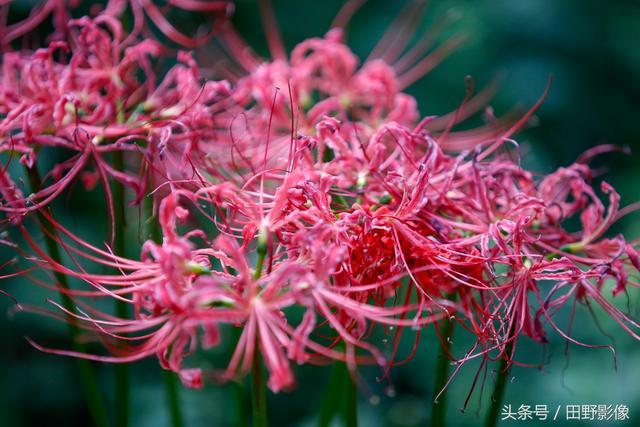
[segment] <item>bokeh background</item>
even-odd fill
[[[462,31],[468,35],[467,42],[436,69],[408,90],[417,97],[422,115],[442,114],[457,108],[465,93],[464,77],[471,74],[481,88],[499,76],[500,85],[491,105],[498,114],[532,105],[542,93],[550,74],[554,75],[551,91],[536,116],[538,124],[518,134],[524,166],[543,174],[571,162],[587,148],[603,143],[630,147],[632,154],[613,153],[600,156],[595,163],[622,195],[623,205],[640,200],[640,7],[639,1],[558,0],[433,0],[420,27],[426,28],[445,13],[457,16],[447,35]],[[598,327],[585,309],[577,309],[574,338],[593,344],[616,344],[616,368],[610,351],[571,346],[566,354],[564,340],[555,335],[545,351],[522,340],[520,358],[533,362],[549,361],[543,371],[514,367],[504,403],[514,406],[547,404],[552,412],[560,404],[624,404],[630,408],[630,422],[612,421],[604,425],[640,425],[640,345],[604,316]],[[0,426],[90,426],[72,360],[40,353],[29,346],[23,337],[31,336],[53,347],[68,348],[65,326],[44,316],[16,313],[10,300],[0,297]],[[422,426],[429,420],[433,391],[433,376],[437,348],[432,330],[423,333],[419,350],[411,363],[394,368],[389,382],[377,383],[375,369],[362,370],[367,389],[361,389],[359,407],[361,426]],[[269,415],[273,426],[314,426],[328,377],[327,368],[301,367],[298,371],[299,386],[292,392],[269,396]],[[305,38],[324,34],[343,2],[339,0],[273,0],[276,14],[288,49]],[[169,426],[161,371],[155,358],[132,364],[133,388],[132,427]],[[180,396],[188,426],[229,426],[237,416],[232,387],[209,384],[201,391],[182,389]],[[370,0],[354,17],[348,31],[348,43],[363,59],[407,1]],[[482,395],[478,386],[465,412],[461,411],[478,364],[469,363],[462,368],[450,386],[448,423],[452,426],[481,426],[492,388],[490,375]],[[76,190],[74,196],[57,207],[57,212],[78,233],[99,242],[105,237],[103,198]],[[256,51],[267,54],[256,3],[239,0],[234,22]],[[7,289],[21,300],[44,304],[42,291],[21,280],[13,280]],[[230,349],[222,347],[196,357],[205,366],[221,366]],[[622,220],[613,231],[637,238],[640,234],[637,213]],[[112,400],[112,365],[95,364],[108,397]],[[619,297],[618,305],[637,314],[638,292]],[[470,343],[469,337],[455,335],[453,345],[456,354],[464,354]],[[35,2],[18,0],[12,7],[12,14],[26,14]],[[130,231],[130,254],[136,256],[140,239],[135,230]],[[545,425],[552,422],[512,421],[510,425]],[[2,261],[15,255],[3,248]],[[192,23],[185,16],[179,25],[188,28]],[[403,353],[408,353],[412,341],[406,340]],[[137,211],[132,209],[131,222],[136,221]],[[567,421],[571,426],[590,422]],[[559,321],[566,326],[567,316]]]

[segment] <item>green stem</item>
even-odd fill
[[[346,363],[342,362],[335,362],[333,366],[320,411],[318,422],[318,427],[328,427],[335,416],[339,413],[345,427],[358,427],[357,404],[357,388],[353,379],[350,374]]]
[[[76,357],[75,362],[91,419],[95,427],[109,427],[107,414],[96,376],[90,361]],[[37,211],[40,229],[44,239],[48,255],[57,263],[62,264],[59,245],[53,237],[55,231],[50,223],[41,212]],[[59,272],[54,272],[54,276],[61,291],[60,296],[64,308],[70,312],[74,312],[75,308],[72,298],[65,291],[69,289],[69,284],[66,276]],[[87,353],[86,346],[77,340],[80,330],[75,319],[67,315],[67,322],[73,350],[80,353]],[[31,168],[26,168],[31,190],[34,194],[42,188],[42,180],[35,165]]]
[[[342,363],[336,361],[333,365],[326,391],[319,414],[318,427],[329,427],[330,424],[336,412],[339,405],[339,397],[341,394],[343,383],[343,374]]]
[[[436,367],[436,377],[434,391],[436,395],[444,388],[449,378],[450,352],[450,341],[453,330],[453,322],[449,320],[445,320],[440,330],[441,335],[444,343],[440,349]],[[444,427],[446,422],[447,402],[447,390],[444,390],[436,400],[435,397],[432,406],[432,410],[431,427]]]
[[[116,426],[121,427],[127,427],[128,423],[130,402],[130,392],[129,366],[126,364],[116,364],[115,369],[115,406]],[[113,202],[115,229],[115,235],[114,250],[116,255],[125,256],[125,241],[126,237],[125,220],[125,193],[123,184],[116,180],[113,180]],[[117,317],[122,318],[127,318],[129,314],[126,301],[116,300],[115,305],[115,312]],[[123,152],[119,151],[114,151],[113,164],[114,169],[120,171],[124,171],[124,159]]]
[[[262,359],[259,347],[259,340],[256,336],[252,366],[252,393],[253,427],[267,427],[268,423],[266,404],[266,392]],[[263,236],[259,236],[257,248],[258,257],[254,274],[254,280],[258,280],[261,275],[267,251],[266,241],[261,240]]]
[[[164,379],[164,385],[172,427],[181,427],[184,425],[183,420],[183,416],[180,403],[179,384],[177,375],[173,372],[165,369],[163,373]],[[160,227],[153,214],[153,197],[150,193],[144,200],[144,215],[143,219],[144,227],[143,227],[145,239],[149,239],[157,243],[161,243],[162,239],[162,235]],[[152,177],[148,181],[152,185]]]
[[[237,417],[234,423],[236,427],[246,427],[248,422],[247,415],[249,411],[249,405],[245,385],[243,382],[233,382],[232,386],[233,388],[234,399],[236,404],[236,413]],[[233,329],[233,341],[236,346],[241,335],[241,328],[235,327]]]
[[[164,374],[164,383],[168,401],[171,424],[172,427],[183,427],[183,419],[179,396],[179,383],[177,373],[165,369]]]
[[[449,378],[451,340],[453,333],[453,321],[447,317],[440,328],[440,334],[442,342],[437,358],[436,365],[436,378],[434,388],[434,398],[432,405],[431,427],[443,427],[446,425],[447,405],[447,389],[443,391]],[[447,295],[445,299],[453,300],[456,295]],[[435,397],[441,390],[442,392],[437,399]]]
[[[446,341],[451,335],[453,329],[451,321],[446,321],[441,328],[440,332],[444,340],[445,344],[440,348],[436,368],[436,377],[434,389],[434,393],[437,394],[444,388],[449,377],[449,366],[450,362],[448,350],[450,349],[450,344]],[[445,427],[447,407],[447,392],[445,389],[436,400],[435,397],[432,404],[432,410],[431,427]]]
[[[261,354],[258,350],[257,344],[257,338],[252,365],[252,397],[253,419],[253,427],[267,427],[268,425],[266,403],[266,392],[263,367]]]
[[[256,263],[256,267],[254,273],[254,280],[258,280],[261,276],[267,250],[266,251],[266,246],[262,245],[259,242],[257,250],[258,254],[258,258]]]
[[[344,423],[345,427],[358,427],[357,404],[357,388],[355,383],[349,372],[346,364],[342,364],[344,368],[343,372],[345,396],[344,403]]]
[[[484,427],[493,427],[497,426],[498,421],[507,385],[507,379],[510,373],[510,366],[507,361],[506,357],[510,357],[512,349],[512,343],[510,340],[505,347],[505,356],[501,359],[499,367],[489,410]]]

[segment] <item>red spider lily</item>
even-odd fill
[[[86,169],[92,160],[95,165],[95,175],[100,177],[111,200],[106,177],[110,176],[135,190],[140,195],[142,187],[137,177],[114,169],[103,156],[116,152],[137,151],[136,147],[121,143],[101,144],[107,138],[114,138],[125,133],[123,123],[132,117],[125,114],[139,102],[140,92],[145,90],[145,85],[139,82],[136,74],[140,69],[149,70],[148,55],[157,55],[158,47],[152,42],[144,42],[125,51],[120,44],[122,34],[118,23],[104,16],[94,21],[86,19],[70,22],[70,28],[80,28],[69,46],[62,42],[55,42],[45,49],[41,49],[30,55],[10,53],[4,55],[0,103],[4,116],[0,126],[2,138],[1,150],[22,153],[21,162],[34,169],[36,156],[44,147],[73,153],[68,159],[59,164],[44,177],[45,183],[51,180],[51,184],[42,189],[35,189],[26,204],[23,200],[12,201],[2,209],[13,217],[44,207],[82,174],[89,185],[96,181]],[[71,47],[72,55],[67,63],[54,61],[54,53]],[[110,31],[100,28],[101,23]]]
[[[271,374],[270,387],[275,391],[293,384],[288,358],[302,362],[318,356],[343,359],[355,366],[358,348],[368,351],[379,364],[385,359],[380,351],[366,341],[371,324],[420,327],[459,307],[459,318],[478,338],[478,343],[459,363],[479,356],[488,357],[494,349],[512,362],[513,353],[505,354],[504,346],[522,333],[539,342],[547,341],[543,325],[548,322],[564,337],[578,343],[554,323],[553,317],[572,294],[577,301],[595,301],[636,338],[637,323],[602,297],[601,286],[606,277],[617,279],[616,294],[632,283],[624,272],[637,258],[634,248],[621,240],[598,240],[617,215],[618,196],[606,185],[612,204],[607,215],[599,200],[580,198],[596,196],[583,178],[562,169],[539,184],[517,165],[499,158],[481,161],[447,156],[429,139],[398,125],[394,130],[408,139],[399,153],[377,168],[349,174],[349,167],[332,168],[333,163],[354,165],[334,143],[336,157],[323,163],[309,162],[304,154],[290,164],[296,169],[277,173],[266,170],[240,187],[232,181],[203,188],[194,194],[181,190],[206,215],[201,203],[212,203],[218,214],[208,217],[222,232],[236,237],[221,237],[201,254],[217,258],[223,268],[214,274],[204,261],[189,265],[195,258],[176,251],[175,217],[187,213],[176,204],[175,194],[164,200],[160,218],[165,234],[164,246],[148,245],[165,278],[175,277],[146,291],[147,310],[168,323],[170,318],[184,320],[169,301],[200,301],[196,306],[180,307],[179,312],[190,318],[190,349],[195,348],[195,326],[225,323],[245,325],[241,338],[224,378],[248,371],[256,347],[262,351]],[[548,199],[553,184],[567,176],[577,179],[572,197],[583,202],[565,213],[582,213],[584,230],[579,235],[565,232],[553,208],[566,205],[567,192]],[[255,280],[243,252],[255,242],[267,245],[269,255],[267,273]],[[386,307],[406,275],[419,291],[416,305],[407,298],[401,305]],[[327,348],[308,338],[317,326],[326,322],[339,334]],[[286,321],[286,309],[294,305],[306,307],[306,315],[296,329]],[[83,274],[82,279],[106,289],[110,281]],[[461,306],[440,299],[441,294],[456,292]],[[542,280],[558,283],[545,297],[541,289]],[[221,300],[202,307],[202,295],[217,295]],[[330,350],[339,340],[347,345],[346,354]],[[425,147],[421,157],[404,159],[406,152],[415,155],[420,143]],[[378,144],[399,144],[395,139],[372,138]],[[183,356],[176,356],[176,362],[165,366],[178,371]],[[532,306],[527,295],[534,293],[538,306]],[[108,262],[128,270],[118,258]],[[209,318],[203,314],[213,304],[216,308]],[[559,260],[547,259],[558,253],[567,255]],[[421,314],[439,308],[441,315]],[[338,204],[331,197],[343,194]],[[192,370],[188,377],[199,381]],[[564,288],[568,293],[556,296]]]
[[[92,246],[73,235],[49,217],[60,233],[73,240],[79,246],[63,245],[70,255],[84,258],[109,267],[117,268],[122,274],[107,275],[66,268],[48,257],[37,246],[25,231],[25,237],[39,256],[43,258],[42,267],[81,279],[92,286],[93,290],[67,291],[74,297],[100,296],[125,300],[134,305],[135,320],[121,319],[97,311],[79,302],[79,314],[64,312],[84,322],[86,327],[106,336],[105,343],[114,356],[97,356],[44,348],[34,343],[40,349],[58,354],[70,355],[104,361],[126,362],[157,354],[164,368],[177,371],[187,386],[198,387],[202,385],[201,374],[196,368],[182,368],[182,360],[197,348],[197,329],[202,328],[205,332],[200,341],[205,348],[218,343],[218,326],[225,323],[243,327],[243,331],[228,367],[219,378],[226,380],[247,373],[256,348],[261,351],[271,375],[269,386],[274,392],[292,386],[294,379],[289,366],[291,359],[298,362],[319,361],[328,358],[347,360],[355,370],[356,363],[368,362],[369,358],[356,354],[355,347],[371,353],[377,363],[383,363],[384,358],[380,351],[362,339],[370,322],[389,325],[419,327],[440,318],[443,314],[423,314],[433,308],[429,304],[380,307],[354,297],[357,288],[341,286],[332,276],[344,253],[336,249],[337,259],[324,259],[321,249],[325,243],[310,240],[311,247],[294,258],[274,263],[267,274],[255,279],[244,254],[233,239],[222,236],[210,248],[192,249],[192,243],[175,233],[176,219],[185,215],[187,211],[177,205],[175,196],[171,195],[163,200],[160,210],[160,220],[163,226],[164,240],[162,245],[146,242],[141,261],[128,260]],[[329,347],[309,338],[316,326],[316,318],[325,318],[338,334]],[[302,321],[296,328],[287,320],[286,310],[294,305],[307,307]],[[144,342],[133,346],[113,345],[108,339]],[[348,350],[344,353],[331,349],[340,340],[345,341]],[[221,271],[210,270],[211,257],[221,263]],[[404,320],[395,316],[417,311],[416,317]],[[189,235],[198,236],[202,233],[194,229]],[[367,288],[380,287],[382,283]]]
[[[76,300],[79,312],[64,311],[102,338],[112,355],[98,356],[36,347],[54,353],[123,363],[156,354],[165,368],[178,372],[186,385],[200,388],[204,379],[199,367],[187,367],[186,357],[198,349],[219,344],[222,324],[242,329],[229,365],[212,376],[225,381],[246,374],[259,352],[269,371],[269,387],[275,392],[295,385],[291,363],[323,363],[331,359],[346,361],[352,373],[360,363],[395,365],[400,337],[407,327],[416,330],[416,346],[421,328],[445,318],[454,319],[476,339],[457,364],[480,358],[482,370],[494,359],[530,366],[515,356],[522,337],[545,344],[551,331],[580,346],[599,347],[576,339],[555,321],[560,310],[596,304],[636,340],[640,325],[606,296],[606,282],[613,281],[613,298],[639,285],[629,272],[640,268],[638,243],[607,236],[610,226],[638,205],[620,209],[620,196],[605,182],[600,190],[609,200],[606,208],[593,186],[591,169],[581,161],[539,179],[513,159],[506,147],[518,146],[510,137],[527,123],[545,96],[520,118],[496,120],[474,131],[452,132],[453,126],[479,109],[489,92],[471,98],[471,86],[459,110],[441,117],[419,118],[415,100],[401,91],[433,67],[457,42],[456,38],[422,58],[429,49],[431,34],[409,49],[407,35],[391,29],[362,66],[342,40],[342,28],[359,3],[350,1],[327,36],[304,41],[286,57],[267,1],[263,3],[267,36],[274,61],[264,61],[252,55],[230,26],[224,27],[219,42],[240,53],[233,58],[242,69],[223,82],[207,80],[191,54],[179,52],[179,63],[157,82],[150,59],[161,54],[159,44],[146,40],[134,45],[143,7],[153,20],[156,12],[144,1],[131,2],[137,20],[133,36],[126,37],[114,17],[125,3],[110,2],[105,15],[71,22],[69,61],[55,60],[53,53],[67,45],[57,42],[31,55],[6,54],[2,98],[2,149],[24,155],[21,160],[29,166],[42,146],[76,153],[48,173],[45,188],[25,198],[3,167],[0,177],[3,210],[13,217],[45,207],[93,162],[108,194],[109,175],[135,190],[138,201],[147,193],[148,173],[152,174],[153,194],[162,199],[157,213],[164,237],[162,244],[146,242],[139,260],[128,259],[95,247],[69,232],[52,215],[42,213],[56,231],[49,236],[59,242],[75,264],[72,269],[49,257],[19,224],[40,269],[81,279],[88,287],[66,291]],[[133,320],[100,312],[82,299],[89,296],[120,299],[134,306]],[[139,172],[117,171],[104,157],[114,151],[123,151]],[[390,351],[378,347],[371,336],[395,326]],[[86,262],[116,270],[110,274],[94,274],[83,267]],[[175,4],[196,11],[207,7],[205,3],[181,1]],[[566,223],[576,217],[581,226],[570,232]],[[411,9],[398,22],[414,22]],[[137,78],[140,71],[149,78],[144,83]]]
[[[37,155],[47,148],[72,153],[69,158],[54,167],[44,178],[45,188],[35,190],[28,198],[18,197],[18,192],[7,173],[9,164],[3,169],[2,190],[6,205],[1,208],[14,220],[48,204],[80,177],[90,189],[99,179],[104,185],[109,208],[112,204],[108,182],[113,179],[134,190],[137,202],[141,200],[146,182],[140,171],[133,173],[114,169],[110,158],[117,152],[125,153],[134,167],[141,167],[143,156],[135,157],[135,153],[143,153],[145,141],[150,165],[154,157],[164,156],[164,167],[156,167],[157,172],[168,178],[182,179],[185,160],[191,151],[190,145],[197,147],[200,140],[215,134],[216,116],[225,110],[224,98],[228,96],[228,86],[223,82],[211,82],[201,85],[197,67],[188,54],[182,52],[178,58],[184,63],[174,66],[158,85],[150,59],[160,54],[160,46],[149,39],[125,48],[121,25],[106,14],[93,20],[85,18],[68,23],[71,29],[78,29],[69,45],[57,41],[31,55],[12,53],[5,55],[0,96],[0,108],[5,115],[0,124],[1,135],[0,150],[21,154],[20,162],[33,169]],[[63,63],[54,60],[55,52],[71,50],[71,58]],[[139,79],[141,71],[147,78],[146,82]],[[171,163],[177,151],[183,153]]]
[[[251,97],[268,108],[271,98],[271,91],[274,86],[284,87],[289,82],[294,88],[294,103],[309,108],[311,102],[327,106],[325,112],[345,107],[350,104],[357,106],[368,106],[381,112],[399,102],[394,99],[400,91],[435,66],[460,42],[454,38],[433,51],[431,55],[424,57],[443,28],[445,22],[440,23],[422,37],[411,49],[407,49],[412,32],[417,25],[424,5],[410,6],[401,14],[371,53],[370,57],[359,70],[357,58],[343,42],[342,30],[363,2],[348,2],[333,23],[333,28],[324,39],[310,39],[301,43],[292,51],[290,61],[286,60],[285,50],[278,31],[273,12],[268,1],[260,1],[267,41],[274,61],[267,64],[251,53],[251,49],[243,42],[232,27],[227,24],[221,32],[220,40],[229,52],[243,52],[232,58],[242,72],[251,74],[239,81],[239,97]],[[400,26],[404,26],[403,31],[394,31]]]
[[[123,125],[135,118],[135,108],[143,101],[145,92],[151,92],[154,87],[155,77],[148,58],[159,55],[160,47],[156,42],[148,40],[127,48],[122,44],[123,33],[119,23],[104,15],[93,21],[86,18],[69,22],[69,28],[79,30],[72,35],[69,43],[53,42],[46,48],[40,49],[31,54],[11,53],[4,54],[2,80],[2,108],[7,117],[3,119],[1,129],[3,137],[19,132],[28,141],[34,136],[45,133],[68,137],[80,126],[93,137],[109,138],[121,135]],[[54,59],[56,53],[72,52],[69,61],[59,62]],[[147,81],[142,83],[138,75],[142,71],[147,77]]]
[[[79,313],[65,313],[83,322],[83,326],[105,336],[105,343],[114,356],[99,356],[61,351],[53,352],[98,360],[124,363],[157,354],[164,368],[178,372],[184,383],[192,387],[202,387],[201,373],[198,369],[182,368],[182,360],[196,348],[198,337],[198,327],[202,326],[206,332],[201,341],[205,346],[216,345],[217,323],[241,320],[241,312],[232,308],[218,307],[214,310],[208,306],[224,296],[227,282],[223,276],[217,276],[220,281],[210,281],[207,287],[200,286],[199,276],[207,269],[208,258],[213,254],[211,249],[195,249],[187,237],[178,236],[174,230],[176,217],[183,215],[182,210],[175,205],[175,200],[169,197],[160,209],[166,238],[161,246],[149,241],[144,247],[140,261],[126,259],[95,247],[77,238],[49,217],[58,231],[75,242],[77,246],[68,245],[57,238],[74,260],[79,256],[104,266],[115,268],[122,273],[113,275],[93,274],[82,269],[74,270],[65,267],[46,256],[29,237],[25,236],[35,250],[46,262],[46,268],[81,279],[92,286],[93,290],[67,291],[75,298],[90,296],[99,296],[118,299],[133,304],[136,319],[121,319],[106,313],[99,312],[79,302]],[[114,345],[113,340],[126,344]],[[196,319],[208,319],[202,323]]]
[[[483,107],[493,91],[491,87],[474,97],[470,86],[466,97],[458,110],[440,117],[427,117],[420,123],[415,99],[401,91],[437,65],[460,43],[462,37],[453,37],[426,55],[447,23],[445,18],[409,48],[410,37],[418,22],[422,4],[411,6],[402,12],[362,65],[343,40],[343,28],[362,2],[356,1],[348,2],[325,37],[308,39],[297,45],[287,59],[269,2],[261,2],[267,40],[274,60],[265,61],[255,56],[229,23],[225,24],[218,37],[220,43],[238,67],[235,73],[227,63],[219,73],[237,85],[234,95],[240,105],[252,107],[242,120],[252,140],[261,138],[257,130],[274,129],[274,134],[271,138],[273,147],[286,147],[292,133],[301,130],[304,134],[327,115],[335,117],[344,122],[352,121],[371,126],[375,130],[382,124],[395,122],[408,126],[418,126],[433,133],[440,145],[454,152],[495,141],[499,137],[508,138],[513,132],[507,132],[511,119],[496,120],[490,113],[491,124],[471,131],[452,132],[451,128]],[[273,94],[278,88],[286,93],[279,96]],[[251,158],[249,148],[246,157]],[[396,30],[403,25],[403,31]]]

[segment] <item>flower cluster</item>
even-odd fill
[[[161,77],[154,71],[155,60],[171,51],[145,37],[143,9],[160,29],[167,27],[152,2],[131,0],[136,27],[128,35],[113,14],[126,2],[113,2],[95,17],[74,19],[57,26],[57,36],[43,49],[4,53],[0,82],[0,148],[33,170],[45,149],[65,153],[67,158],[46,173],[40,187],[26,197],[6,165],[0,172],[0,190],[6,221],[22,231],[38,269],[78,279],[86,286],[62,291],[76,302],[76,311],[58,305],[67,318],[99,336],[111,355],[96,355],[34,346],[45,351],[105,361],[128,362],[156,354],[164,368],[177,372],[186,386],[202,387],[204,374],[222,382],[246,374],[259,353],[269,372],[268,386],[275,392],[294,386],[292,363],[324,363],[332,359],[346,362],[352,371],[365,362],[378,364],[386,370],[398,362],[398,346],[404,330],[416,332],[428,325],[454,320],[476,337],[474,346],[456,361],[504,359],[514,364],[518,341],[524,337],[543,344],[552,330],[571,342],[585,346],[554,321],[558,313],[577,304],[598,305],[635,339],[640,325],[609,300],[606,283],[612,280],[614,297],[637,284],[628,272],[640,268],[638,245],[606,234],[612,224],[631,209],[620,209],[618,193],[605,182],[594,190],[592,171],[581,161],[539,179],[512,158],[513,134],[525,125],[541,101],[518,119],[490,119],[487,125],[474,130],[451,130],[486,101],[486,93],[467,97],[458,110],[445,116],[420,118],[415,99],[402,90],[437,64],[460,40],[453,39],[428,52],[435,34],[428,33],[411,49],[402,36],[387,36],[362,65],[342,39],[349,8],[324,37],[302,41],[287,57],[276,33],[268,32],[274,60],[255,57],[227,21],[219,25],[216,41],[230,52],[238,52],[223,70],[228,80],[208,80],[190,52],[177,52],[177,64]],[[78,178],[89,188],[102,181],[109,211],[114,210],[110,186],[114,180],[130,189],[133,204],[151,201],[162,241],[147,240],[137,260],[90,244],[63,226],[46,207]],[[215,347],[226,337],[222,329],[239,331],[228,366],[209,373],[189,364],[187,357],[199,348]],[[43,250],[22,223],[36,211],[47,225],[45,232],[63,248],[73,262],[72,268]],[[100,311],[90,303],[97,298],[120,300],[132,307],[130,318]],[[191,10],[221,10],[223,2],[171,1]],[[166,37],[189,48],[198,43],[171,29]],[[28,22],[4,31],[6,43],[28,30]],[[390,343],[381,349],[374,336],[390,333]],[[565,226],[570,220],[581,225],[572,232]],[[41,15],[60,2],[43,5]]]

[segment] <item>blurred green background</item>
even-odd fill
[[[481,88],[500,75],[500,87],[491,104],[498,114],[533,104],[542,93],[550,73],[554,77],[551,91],[537,115],[540,124],[518,134],[524,165],[542,174],[571,162],[586,149],[602,142],[631,147],[631,156],[615,153],[600,156],[594,164],[608,173],[606,179],[618,189],[625,205],[640,198],[640,1],[553,0],[433,0],[420,27],[424,28],[447,12],[460,16],[449,32],[464,31],[469,41],[435,70],[408,90],[417,97],[422,115],[442,114],[457,108],[465,94],[464,77],[472,74]],[[552,412],[560,404],[622,404],[630,406],[630,421],[591,421],[592,425],[640,425],[640,345],[604,316],[600,326],[611,336],[603,335],[585,310],[578,308],[574,338],[593,344],[609,344],[614,340],[617,353],[617,371],[609,351],[571,346],[567,357],[563,340],[553,334],[545,355],[539,347],[522,341],[519,359],[532,362],[549,361],[543,371],[514,367],[504,403],[514,406],[547,404]],[[0,426],[90,426],[71,359],[43,354],[30,347],[23,338],[29,335],[53,347],[68,348],[65,326],[43,316],[14,313],[12,302],[0,297],[0,367]],[[377,369],[362,369],[367,389],[360,392],[359,413],[362,426],[419,426],[428,422],[433,396],[433,371],[437,350],[433,332],[423,333],[419,350],[411,363],[393,369],[390,381],[376,382]],[[269,415],[273,426],[314,426],[329,370],[305,366],[297,368],[298,388],[290,393],[269,394]],[[339,1],[274,1],[277,17],[288,49],[306,37],[323,35],[343,2]],[[156,360],[152,358],[131,365],[134,381],[132,427],[169,426],[161,373]],[[187,426],[227,426],[237,417],[232,387],[209,384],[202,391],[180,390]],[[348,31],[348,42],[363,59],[407,1],[370,0],[354,17]],[[482,397],[478,386],[465,412],[460,412],[478,365],[471,362],[463,367],[449,388],[449,426],[481,425],[492,388],[489,377]],[[104,238],[102,198],[76,190],[75,196],[60,207],[74,231],[97,242]],[[236,25],[258,52],[267,54],[257,7],[251,0],[237,1]],[[13,280],[7,289],[21,300],[44,304],[43,293],[24,281]],[[632,237],[640,236],[637,214],[622,220],[613,231]],[[221,366],[230,350],[221,348],[197,356],[198,363]],[[112,402],[112,365],[96,364],[104,389]],[[630,298],[621,295],[618,305],[637,313],[638,292],[630,292]],[[470,336],[454,336],[454,353],[460,355],[468,349]],[[139,239],[134,229],[130,237],[131,256],[136,256]],[[513,421],[504,425],[541,425],[553,422]],[[32,3],[19,0],[13,7],[27,12]],[[407,338],[402,353],[407,355],[412,341]],[[14,255],[3,248],[2,260]],[[567,421],[568,426],[589,422]],[[560,324],[566,324],[567,316],[559,318]],[[131,210],[133,222],[138,211]],[[562,416],[554,424],[563,425]],[[189,28],[188,20],[179,25]]]

